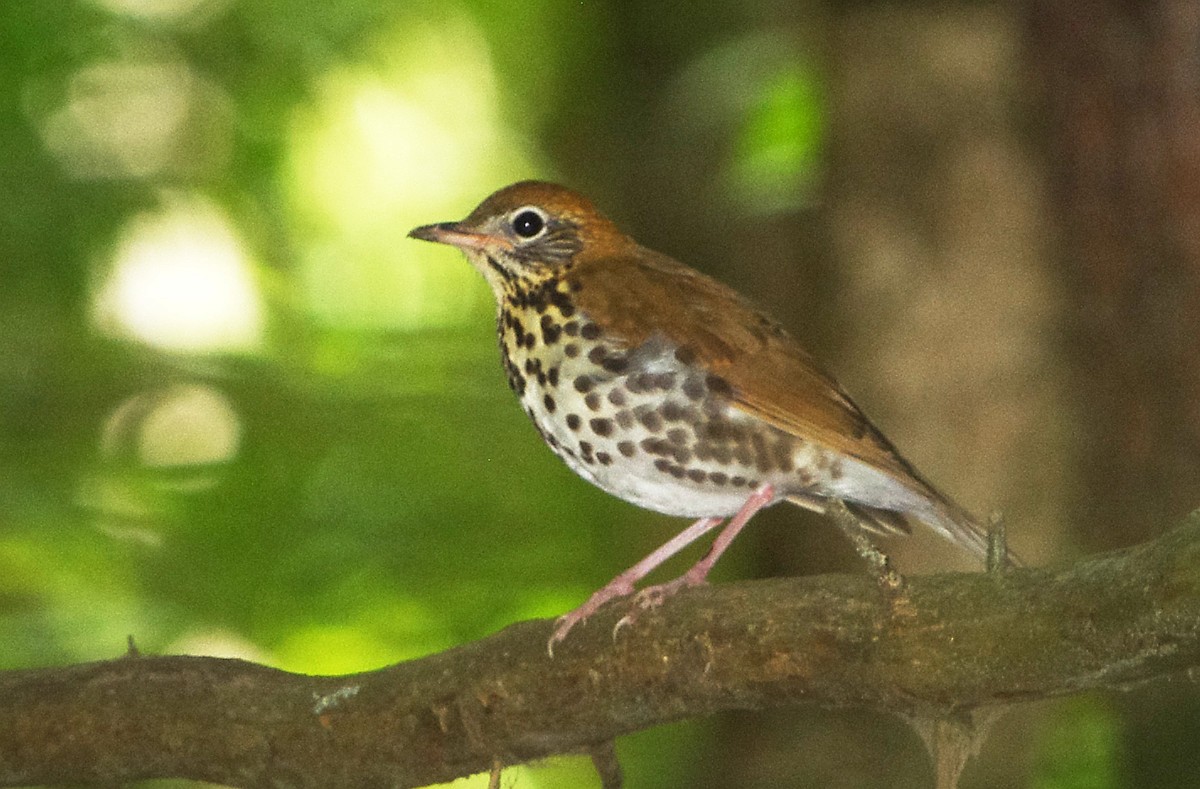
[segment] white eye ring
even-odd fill
[[[535,238],[545,232],[547,224],[547,216],[543,211],[535,206],[525,206],[516,210],[511,214],[510,225],[513,232],[521,239],[528,240]]]

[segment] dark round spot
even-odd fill
[[[728,480],[728,476],[722,472],[709,472],[709,478],[712,483],[719,486],[725,485]]]
[[[529,292],[528,305],[535,311],[540,314],[545,313],[547,306],[547,283]]]
[[[607,398],[611,404],[618,407],[626,405],[626,397],[624,393],[620,388],[615,387],[609,391]]]
[[[559,379],[559,369],[557,365],[549,369],[546,375],[547,383],[550,387],[556,387]]]
[[[632,392],[647,392],[657,388],[670,391],[674,384],[674,374],[670,373],[657,374],[651,373],[641,373],[629,377],[627,381],[627,388]]]
[[[543,343],[547,345],[551,345],[558,341],[561,332],[561,328],[551,320],[550,315],[543,315],[540,324],[542,331]]]
[[[665,372],[656,375],[653,380],[653,386],[666,391],[671,390],[675,385],[675,374],[671,372]]]
[[[573,383],[575,390],[581,393],[586,393],[592,390],[594,383],[593,379],[590,376],[582,375],[575,378]]]
[[[609,436],[613,431],[613,425],[610,419],[596,418],[589,421],[589,425],[592,431],[596,434],[603,437]]]
[[[673,455],[674,449],[670,443],[660,438],[651,437],[642,440],[640,443],[641,448],[649,454],[658,455]]]
[[[702,379],[698,376],[692,376],[686,379],[682,387],[682,391],[689,399],[698,401],[703,398],[706,390]]]
[[[690,421],[695,419],[696,415],[694,410],[686,407],[674,401],[668,401],[662,405],[660,410],[663,419],[670,422],[674,422],[687,420]]]
[[[732,386],[723,378],[719,376],[710,374],[705,379],[708,390],[714,394],[724,397],[731,397],[733,393]]]
[[[599,338],[601,332],[599,326],[593,323],[586,323],[580,330],[580,336],[586,340],[594,340]]]
[[[556,287],[549,295],[549,300],[559,311],[563,318],[570,318],[575,312],[575,307],[568,294],[563,290]]]
[[[688,440],[688,430],[681,428],[672,428],[666,432],[667,440],[674,444],[681,445],[685,445]]]
[[[629,441],[622,441],[617,444],[618,451],[625,457],[632,457],[635,453],[636,449],[633,443]]]
[[[554,413],[556,407],[556,403],[554,399],[548,394],[546,394],[543,399],[543,403],[548,413]]]
[[[662,458],[654,460],[654,467],[661,472],[667,473],[670,468],[672,464],[668,461]]]
[[[592,411],[599,411],[601,404],[601,398],[598,392],[588,392],[584,399],[584,402],[587,408]]]
[[[704,424],[703,429],[704,437],[718,443],[729,442],[737,442],[741,437],[742,433],[737,427],[727,420],[721,419],[713,419]]]
[[[740,476],[735,476],[729,479],[730,484],[736,487],[740,487],[745,485],[747,481],[744,477]]]
[[[707,477],[707,473],[701,469],[689,469],[686,473],[687,477],[693,481],[699,483],[704,482]]]
[[[519,212],[512,220],[513,231],[521,238],[529,239],[535,237],[545,229],[545,222],[541,214],[532,209],[526,209]]]
[[[572,320],[563,325],[563,331],[568,336],[574,337],[579,335],[579,325],[577,321]]]
[[[647,430],[651,432],[657,432],[661,430],[663,426],[662,420],[657,411],[649,410],[639,415],[638,419]]]
[[[609,453],[605,452],[597,452],[595,457],[598,462],[602,465],[607,466],[612,463],[612,457]]]
[[[617,355],[613,356],[608,356],[601,361],[600,365],[609,372],[619,375],[625,373],[629,367],[629,360],[623,355]]]
[[[566,423],[570,430],[576,431],[580,428],[581,420],[579,416],[575,414],[568,414],[566,418]]]
[[[629,363],[626,357],[622,354],[610,355],[609,349],[601,345],[597,345],[588,354],[588,358],[592,363],[602,367],[609,372],[616,374],[622,374],[628,369]]]
[[[579,352],[579,347],[574,343],[569,343],[564,346],[564,354],[569,358],[574,358],[578,356]]]

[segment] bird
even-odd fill
[[[558,184],[530,180],[509,185],[488,196],[465,219],[416,227],[409,237],[456,247],[488,283],[497,304],[497,333],[506,379],[545,443],[580,476],[612,495],[649,510],[698,520],[559,619],[548,643],[549,650],[609,601],[635,593],[637,584],[662,562],[724,523],[706,555],[675,580],[646,588],[635,597],[645,606],[657,605],[680,589],[705,583],[710,569],[745,525],[759,511],[783,500],[821,513],[837,502],[849,509],[866,533],[909,533],[916,521],[982,559],[988,551],[988,533],[968,512],[928,483],[866,416],[834,378],[779,324],[732,288],[628,237],[586,197]]]

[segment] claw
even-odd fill
[[[620,630],[631,625],[635,622],[636,617],[632,611],[617,621],[612,630],[611,636],[614,643]]]

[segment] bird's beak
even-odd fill
[[[486,234],[464,230],[459,222],[444,222],[415,228],[408,233],[409,237],[422,240],[450,245],[464,251],[471,250],[483,250],[494,247],[496,242],[494,238]]]

